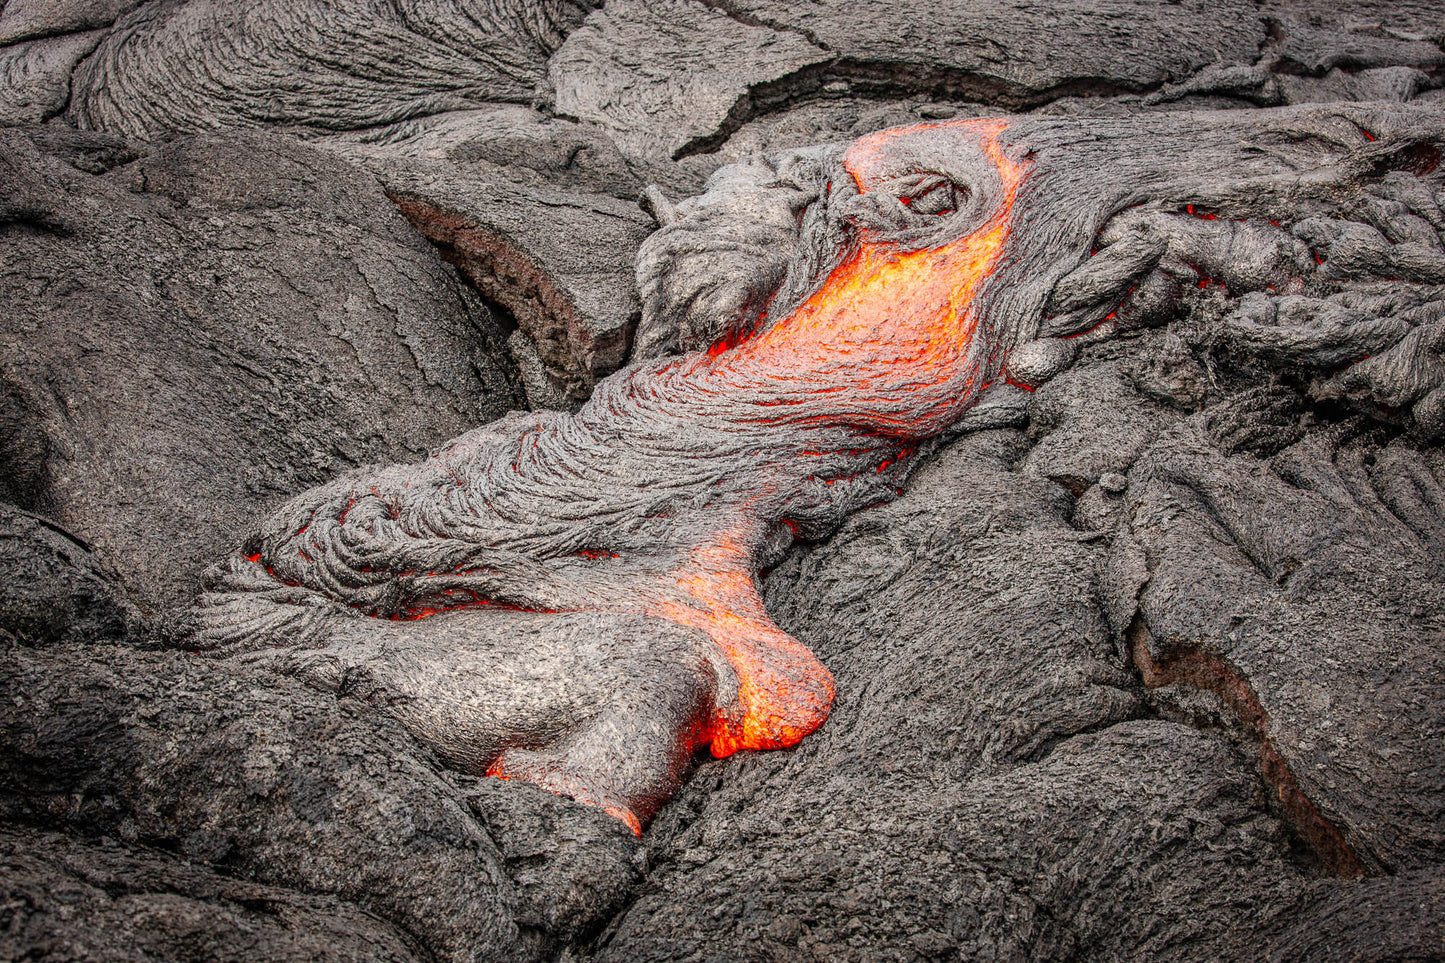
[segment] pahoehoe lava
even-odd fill
[[[0,0],[0,959],[509,960],[1436,959],[1445,941],[1445,109],[1445,25],[1436,0],[949,0],[387,0]]]
[[[425,463],[349,477],[296,498],[245,544],[247,556],[212,574],[198,614],[197,643],[224,653],[259,645],[326,646],[333,633],[355,634],[355,613],[402,622],[494,604],[535,612],[593,611],[654,616],[699,630],[713,643],[710,710],[672,719],[674,744],[663,746],[619,732],[622,748],[645,757],[618,778],[613,751],[593,760],[572,731],[538,731],[524,722],[489,736],[496,755],[471,760],[488,774],[524,779],[606,807],[637,829],[671,793],[692,750],[707,744],[714,755],[791,746],[825,722],[834,694],[828,669],[766,616],[755,585],[756,572],[786,550],[794,535],[894,494],[920,443],[951,425],[998,372],[971,305],[1003,250],[1024,164],[1004,156],[995,122],[957,122],[881,133],[856,143],[840,160],[858,202],[905,223],[863,227],[823,284],[786,317],[683,358],[631,367],[600,383],[580,412],[506,419],[451,442]],[[919,150],[944,153],[971,183],[913,170]]]
[[[1081,162],[1069,124],[953,121],[875,133],[813,164],[820,188],[788,276],[752,316],[735,312],[704,351],[633,365],[603,381],[578,413],[511,416],[455,440],[422,464],[349,475],[294,499],[245,544],[243,556],[209,574],[194,644],[222,654],[280,647],[315,674],[318,661],[345,662],[368,617],[396,622],[384,630],[400,649],[411,631],[436,648],[439,628],[404,625],[447,613],[446,638],[464,638],[468,621],[497,606],[534,613],[593,612],[659,618],[699,631],[712,645],[671,671],[689,681],[629,727],[624,713],[608,712],[602,749],[587,708],[545,711],[549,672],[541,658],[521,650],[490,656],[532,662],[534,695],[492,694],[479,671],[473,720],[412,723],[445,754],[474,771],[530,782],[606,808],[638,831],[680,783],[694,749],[707,745],[714,755],[790,747],[824,723],[835,694],[831,675],[809,650],[771,622],[757,593],[756,573],[778,561],[798,536],[818,538],[856,509],[894,498],[926,441],[952,428],[988,389],[1025,395],[1069,365],[1086,344],[1175,318],[1187,289],[1220,288],[1242,304],[1294,305],[1323,264],[1318,216],[1285,227],[1286,206],[1382,177],[1391,163],[1407,170],[1440,139],[1439,130],[1372,133],[1347,115],[1314,111],[1290,118],[1338,145],[1315,159],[1318,184],[1299,186],[1296,159],[1260,161],[1254,144],[1238,148],[1246,166],[1232,196],[1190,197],[1187,171],[1129,158],[1099,176],[1085,198],[1070,177]],[[1326,338],[1321,363],[1392,348],[1411,328],[1405,321],[1359,321],[1341,351]],[[1063,192],[1097,219],[1062,229],[1033,219],[1063,205]],[[1032,266],[1067,264],[1087,252],[1087,260],[1046,288],[1023,274]],[[1125,204],[1131,178],[1154,179],[1152,205]],[[656,236],[663,252],[684,220]],[[654,311],[644,324],[682,326]]]

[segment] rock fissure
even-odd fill
[[[801,37],[813,46],[823,50],[829,49],[817,36],[803,28],[773,20],[763,18],[739,9],[737,4],[724,0],[699,0],[704,6],[721,12],[742,25],[754,27],[763,27],[781,33],[792,33]]]
[[[535,348],[550,378],[570,397],[581,399],[589,395],[599,371],[593,357],[597,352],[576,320],[576,306],[544,269],[501,233],[471,222],[463,216],[444,212],[422,200],[389,194],[393,202],[422,235],[438,246],[446,260],[458,268],[486,300],[500,304]]]
[[[1269,734],[1269,718],[1246,677],[1225,660],[1207,653],[1202,646],[1185,647],[1166,644],[1162,656],[1152,654],[1158,646],[1142,617],[1136,616],[1126,635],[1131,663],[1139,670],[1145,684],[1151,688],[1180,683],[1213,693],[1223,700],[1260,744],[1259,772],[1285,818],[1305,842],[1328,874],[1348,878],[1364,876],[1366,868],[1338,829],[1304,793],[1285,759],[1276,751]]]

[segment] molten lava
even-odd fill
[[[1023,166],[1006,158],[995,138],[1004,122],[958,122],[978,132],[984,152],[997,168],[1003,199],[981,227],[939,246],[910,250],[865,235],[820,288],[796,310],[760,334],[723,351],[709,353],[700,377],[714,390],[755,398],[768,409],[755,416],[799,425],[844,423],[898,439],[925,438],[947,428],[977,392],[984,346],[976,343],[975,297],[992,272],[1007,239],[1011,209],[1024,175]],[[826,721],[834,691],[831,675],[809,650],[776,627],[766,615],[754,586],[750,554],[731,539],[693,553],[695,565],[678,574],[678,584],[701,608],[670,602],[651,612],[706,631],[727,657],[739,679],[742,720],[719,715],[710,751],[720,758],[739,750],[791,747]],[[858,141],[843,159],[861,194],[879,187],[891,142],[940,125],[884,131]],[[768,395],[767,386],[792,385],[800,378],[808,395],[781,413]],[[876,469],[879,473],[894,462],[886,457]]]
[[[480,740],[455,731],[455,740],[493,747],[478,768],[499,777],[521,779],[607,809],[637,830],[678,786],[693,751],[707,744],[715,756],[794,745],[826,722],[834,695],[833,678],[809,649],[771,623],[754,583],[763,558],[793,537],[827,530],[850,512],[895,497],[923,439],[945,430],[970,406],[997,366],[979,304],[1004,254],[1023,169],[998,143],[1003,121],[966,121],[881,132],[858,141],[843,157],[843,182],[833,189],[883,218],[857,230],[822,284],[797,309],[682,358],[632,365],[601,382],[577,413],[512,415],[454,440],[424,463],[362,471],[301,494],[279,510],[214,581],[199,610],[198,647],[235,651],[271,645],[347,646],[357,637],[357,613],[384,620],[399,652],[409,638],[434,639],[427,625],[438,612],[483,606],[535,613],[591,612],[662,618],[706,633],[737,679],[736,696],[719,660],[668,666],[682,677],[708,678],[698,702],[668,703],[666,723],[607,729],[600,742],[577,741],[556,718],[584,732],[608,711],[644,714],[654,693],[680,690],[639,680],[639,695],[617,692],[607,706],[569,703],[552,714],[534,712],[576,669],[528,664],[526,708],[509,717],[483,684],[469,725],[501,727]],[[950,157],[983,174],[968,204],[957,203],[963,187],[930,166],[948,166]],[[888,234],[889,216],[908,229]],[[417,724],[437,741],[434,721]]]
[[[807,387],[825,397],[813,420],[849,423],[900,438],[925,438],[946,428],[974,396],[982,353],[989,347],[976,342],[975,297],[990,276],[1008,238],[1009,218],[1025,169],[1006,157],[995,138],[1005,125],[1002,121],[968,121],[951,123],[977,131],[983,152],[997,168],[1003,194],[993,213],[974,231],[936,247],[902,250],[894,243],[862,235],[853,251],[831,273],[822,287],[796,310],[763,333],[717,356],[711,377],[737,389],[787,384],[804,371]],[[945,124],[883,131],[855,142],[843,162],[862,195],[886,182],[879,170],[893,141]]]

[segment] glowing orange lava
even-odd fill
[[[650,613],[705,631],[724,654],[738,676],[741,719],[720,713],[711,732],[711,752],[720,759],[742,749],[760,750],[790,747],[825,723],[835,690],[831,675],[810,650],[777,627],[767,615],[755,587],[747,554],[738,543],[726,539],[721,545],[694,550],[691,567],[677,574],[677,584],[688,602],[663,600]]]
[[[604,380],[579,412],[506,420],[456,439],[420,465],[380,467],[363,481],[343,478],[304,494],[282,509],[224,587],[208,594],[203,612],[217,645],[250,638],[267,619],[323,634],[326,607],[296,603],[296,588],[402,624],[458,608],[644,613],[702,631],[725,658],[737,680],[717,679],[708,702],[693,703],[666,754],[612,779],[623,745],[595,757],[558,747],[555,731],[534,731],[492,759],[487,774],[521,780],[605,808],[638,832],[681,779],[691,752],[707,744],[715,756],[793,746],[826,722],[835,693],[832,675],[808,647],[778,628],[767,615],[754,580],[763,556],[814,524],[819,531],[851,511],[892,498],[921,441],[947,429],[974,401],[1001,363],[980,298],[1005,256],[1012,210],[1026,171],[998,142],[1005,122],[990,119],[882,131],[855,142],[841,161],[848,175],[832,187],[838,206],[823,212],[843,224],[858,204],[875,225],[902,224],[895,235],[861,226],[817,291],[790,313],[728,336],[706,352],[629,367]],[[285,596],[255,617],[257,594]],[[954,165],[967,172],[967,185],[947,174]]]
[[[905,440],[923,438],[945,429],[971,401],[983,378],[986,346],[976,338],[975,298],[997,264],[1009,232],[1009,217],[1025,168],[1006,157],[996,138],[1006,125],[1001,121],[968,121],[886,131],[859,140],[843,159],[861,194],[884,183],[890,150],[899,139],[946,125],[970,132],[997,169],[1002,197],[983,224],[964,236],[933,248],[906,250],[865,236],[813,296],[788,316],[756,336],[705,356],[704,378],[717,390],[752,399],[767,409],[757,417],[800,424],[845,424]],[[754,586],[751,561],[735,533],[714,546],[692,552],[692,565],[675,575],[686,600],[660,602],[651,613],[707,631],[738,675],[742,719],[719,717],[712,734],[711,752],[720,758],[739,750],[791,747],[826,721],[834,693],[832,676],[810,650],[771,623]],[[776,386],[800,384],[805,394],[780,410]]]

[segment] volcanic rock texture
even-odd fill
[[[629,2],[3,0],[0,25],[0,959],[1433,959],[1445,954],[1445,24],[1436,3],[987,3]]]

